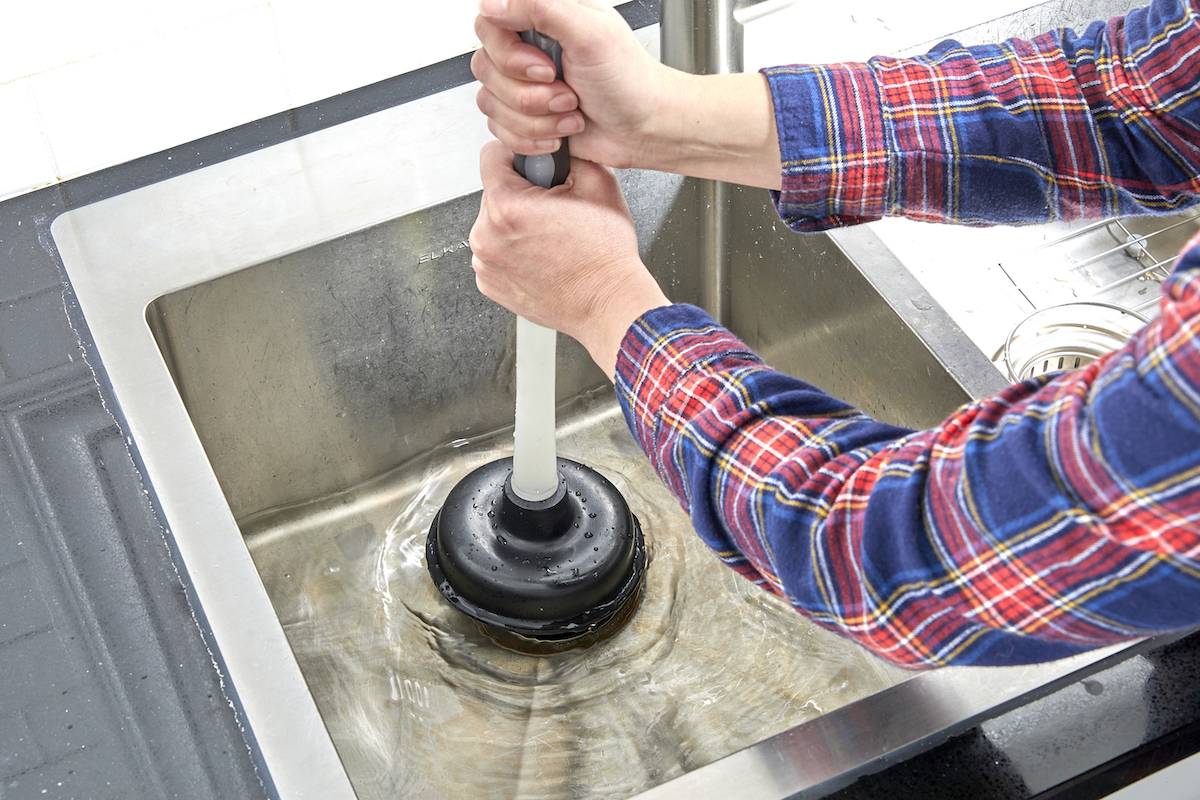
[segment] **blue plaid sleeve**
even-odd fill
[[[775,372],[698,308],[672,305],[643,315],[625,336],[617,364],[617,389],[628,424],[665,483],[679,498],[702,539],[733,569],[792,603],[801,613],[900,665],[916,668],[948,664],[990,665],[1041,662],[1108,644],[1200,624],[1200,339],[1200,248],[1194,248],[1166,284],[1160,316],[1125,347],[1081,370],[1019,383],[993,398],[969,404],[932,430],[914,432],[879,423],[802,381]]]
[[[733,569],[792,603],[802,614],[904,667],[1032,663],[1200,622],[1200,246],[1194,241],[1165,285],[1159,316],[1120,350],[1080,370],[1034,379],[962,408],[934,429],[913,432],[880,423],[812,386],[774,371],[700,310],[683,305],[657,309],[637,320],[621,344],[615,384],[628,424],[666,485],[676,494],[703,540]],[[1174,210],[1194,203],[1200,184],[1200,28],[1194,5],[1156,0],[1151,6],[1075,35],[1066,31],[994,47],[964,48],[950,42],[919,59],[874,59],[869,64],[768,69],[784,164],[783,190],[774,197],[785,221],[797,230],[812,230],[899,214],[918,219],[975,224],[1027,222]]]
[[[1175,211],[1194,204],[1200,187],[1200,17],[1193,3],[1157,0],[1151,6],[1088,28],[1081,37],[1068,30],[999,45],[964,47],[950,40],[919,59],[875,58],[864,64],[777,67],[765,70],[774,102],[783,164],[783,190],[773,195],[782,218],[796,230],[809,231],[900,215],[914,219],[975,225],[1022,223]]]

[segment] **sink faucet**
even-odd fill
[[[794,4],[795,0],[660,0],[660,41],[663,64],[695,74],[720,74],[741,72],[743,68],[744,25],[752,20]]]
[[[660,0],[660,40],[662,61],[669,66],[695,74],[721,74],[741,72],[744,67],[744,25],[751,20],[793,4],[796,0]],[[703,205],[698,231],[701,259],[699,303],[721,324],[729,326],[731,310],[727,233],[729,222],[727,184],[717,181],[705,180],[700,182],[699,202]]]

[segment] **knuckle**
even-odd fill
[[[530,97],[529,91],[523,91],[515,97],[516,103],[515,109],[518,114],[522,114],[528,116],[532,116],[534,108],[533,97]]]
[[[557,130],[557,125],[559,120],[558,116],[538,118],[531,132],[531,140],[546,140],[559,138],[561,135]]]
[[[488,73],[489,62],[485,49],[479,48],[473,54],[470,61],[470,68],[474,77],[484,83]]]
[[[522,201],[519,195],[508,195],[496,198],[489,203],[487,241],[483,242],[485,249],[490,245],[494,245],[495,251],[503,261],[506,245],[510,245],[520,239],[527,221],[527,215],[521,211]]]
[[[540,105],[534,92],[530,91],[523,91],[516,97],[517,103],[516,111],[526,116],[536,116],[540,111]]]
[[[488,221],[491,227],[501,235],[507,235],[512,233],[516,228],[517,217],[509,207],[510,203],[502,202],[493,203],[489,206]]]
[[[499,70],[506,75],[511,76],[516,76],[522,74],[522,69],[520,61],[520,53],[507,52],[503,54],[501,62],[496,65]]]
[[[485,244],[478,242],[473,238],[469,241],[469,247],[471,251],[471,268],[477,274],[486,269],[485,264],[486,248]]]
[[[521,139],[515,136],[503,126],[498,123],[495,119],[489,117],[487,121],[487,126],[492,135],[503,144],[516,152],[520,146]]]
[[[515,153],[517,152],[532,153],[534,148],[534,140],[517,135],[493,120],[489,119],[488,126],[489,130],[496,139],[507,148]]]

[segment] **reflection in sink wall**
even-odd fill
[[[152,302],[146,315],[236,518],[348,488],[446,442],[489,432],[513,422],[515,317],[477,292],[466,242],[480,203],[476,193],[171,294]],[[630,172],[622,180],[638,220],[642,252],[653,264],[663,248],[687,261],[687,239],[670,233],[689,217],[688,192],[679,178],[656,173]],[[607,382],[578,342],[559,336],[557,394],[560,401]],[[673,265],[659,271],[667,290],[686,301],[695,297],[695,277]]]
[[[762,192],[736,186],[732,192],[730,236],[732,293],[731,328],[775,368],[809,382],[884,422],[916,428],[930,427],[973,398],[955,375],[967,365],[961,362],[942,363],[892,304],[917,305],[926,317],[948,327],[949,319],[937,320],[941,312],[915,283],[902,289],[898,295],[885,300],[858,266],[826,235],[795,235],[782,223]],[[896,282],[908,277],[899,262],[873,264]]]
[[[165,296],[152,303],[145,314],[236,518],[348,488],[450,440],[476,436],[512,423],[514,317],[476,291],[466,240],[478,209],[478,194],[473,194]],[[734,329],[778,368],[797,375],[887,421],[917,427],[933,424],[971,397],[828,237],[795,235],[780,223],[762,191],[737,190],[732,241]],[[622,178],[636,216],[643,255],[675,301],[695,300],[695,183],[655,173],[631,172]],[[559,336],[557,394],[560,401],[608,382],[575,341]]]

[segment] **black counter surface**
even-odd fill
[[[131,452],[127,432],[104,387],[102,367],[91,368],[85,358],[90,342],[85,329],[70,322],[71,291],[65,284],[49,233],[50,222],[82,196],[95,199],[141,184],[151,171],[136,164],[14,198],[0,207],[0,798],[253,798],[270,794],[208,648],[188,595],[186,577],[179,574],[159,516]]]

